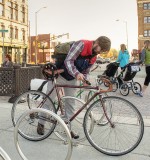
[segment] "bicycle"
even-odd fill
[[[47,75],[49,79],[53,80],[54,86],[50,92],[46,95],[41,92],[33,91],[29,91],[19,96],[17,100],[13,105],[12,116],[13,123],[16,124],[15,115],[16,110],[19,110],[19,101],[25,94],[29,96],[31,95],[35,95],[38,97],[42,96],[42,102],[36,107],[42,107],[42,105],[48,98],[55,88],[57,95],[61,114],[63,114],[63,110],[62,103],[65,98],[67,98],[76,101],[81,101],[74,97],[66,96],[60,97],[57,91],[58,87],[79,88],[92,89],[96,91],[92,97],[78,109],[75,113],[66,123],[71,131],[72,127],[72,124],[74,121],[81,125],[80,127],[83,127],[85,135],[90,144],[96,149],[101,152],[108,155],[114,156],[118,156],[126,154],[130,152],[137,147],[142,139],[144,131],[144,124],[143,119],[140,113],[134,105],[130,102],[120,97],[111,96],[103,97],[102,94],[103,93],[112,91],[112,86],[111,82],[107,79],[101,77],[101,80],[109,85],[107,90],[103,90],[98,86],[93,86],[95,87],[90,86],[84,87],[86,86],[77,86],[61,85],[56,83],[56,79],[61,71],[57,69],[54,65],[50,63],[45,66],[44,71],[45,76]],[[44,139],[50,135],[53,131],[57,133],[60,137],[64,137],[62,133],[59,129],[59,126],[56,126],[56,128],[49,128],[49,132],[46,132],[46,136],[44,135],[40,137],[40,140]],[[109,122],[104,125],[99,125],[101,117],[105,114],[105,119]],[[91,104],[90,103],[96,96],[100,96],[98,100]],[[85,115],[83,115],[83,111],[87,106],[87,110],[85,110]],[[82,132],[78,126],[77,131]],[[39,140],[35,136],[33,140]],[[28,136],[24,134],[25,139]],[[111,116],[109,115],[111,110]],[[77,116],[81,115],[81,117]],[[57,124],[53,124],[53,126]],[[29,106],[26,107],[30,108]],[[90,106],[87,105],[90,104]]]

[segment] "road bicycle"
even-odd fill
[[[140,113],[136,107],[130,102],[120,97],[111,96],[103,97],[102,94],[103,93],[112,91],[112,85],[110,81],[102,77],[101,80],[109,85],[107,89],[102,89],[98,86],[80,86],[62,85],[56,83],[56,79],[59,75],[62,70],[58,70],[53,64],[50,63],[45,65],[45,67],[43,70],[45,75],[52,81],[54,86],[50,92],[46,95],[41,92],[35,91],[29,91],[20,95],[14,104],[12,110],[12,119],[14,126],[18,118],[18,115],[22,114],[22,110],[32,108],[31,101],[35,108],[45,108],[45,104],[49,104],[49,109],[55,112],[55,108],[50,96],[53,91],[56,90],[58,100],[61,114],[62,116],[64,113],[63,101],[68,100],[74,101],[74,105],[77,109],[69,120],[65,119],[64,120],[70,130],[73,130],[77,132],[81,139],[85,139],[83,138],[84,133],[89,142],[94,148],[103,153],[109,155],[113,156],[117,156],[126,154],[130,152],[137,147],[142,139],[144,131],[144,124],[143,119]],[[78,88],[82,88],[92,90],[96,90],[93,96],[85,102],[83,102],[79,99],[75,97],[67,96],[60,97],[58,93],[58,87]],[[64,138],[64,134],[56,123],[51,122],[51,125],[45,129],[46,133],[40,137],[35,135],[31,138],[27,133],[25,134],[23,130],[18,130],[23,136],[25,138],[36,141],[46,139],[53,131],[60,137]],[[90,104],[96,96],[100,96],[98,100],[91,104]],[[19,102],[23,97],[27,103],[20,104]],[[104,125],[99,125],[104,119],[108,122]],[[76,105],[76,103],[81,102],[81,106]],[[32,133],[32,126],[30,129],[30,133]],[[27,124],[30,122],[26,122]]]

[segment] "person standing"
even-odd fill
[[[120,47],[119,56],[118,54],[118,59],[115,61],[120,63],[119,67],[120,65],[121,70],[125,68],[124,67],[129,63],[129,60],[130,56],[125,44],[121,44]]]
[[[62,65],[59,69],[63,69],[64,71],[57,79],[57,83],[60,84],[77,85],[77,81],[83,81],[84,84],[82,85],[86,85],[85,80],[86,79],[91,67],[96,61],[97,55],[103,52],[106,52],[110,50],[111,42],[109,38],[104,36],[100,36],[100,37],[95,40],[96,41],[86,40],[81,40],[77,41],[72,44],[70,49]],[[74,101],[71,100],[67,101],[69,100],[65,101],[65,118],[68,119],[73,115],[75,104],[74,106]],[[44,133],[44,122],[40,121],[39,121],[37,129],[37,133],[40,135],[43,135]],[[65,96],[74,96],[75,94],[76,89],[64,88],[64,92]],[[50,80],[48,83],[47,93],[51,90],[52,86],[52,82]],[[76,139],[80,136],[76,134],[71,131],[71,134],[72,138]],[[56,95],[54,93],[54,95],[49,98],[55,99]]]
[[[12,68],[13,66],[13,62],[11,60],[11,56],[8,54],[6,54],[5,57],[5,59],[2,65],[2,67],[8,68]]]
[[[149,40],[145,40],[147,41],[144,41],[144,46],[141,53],[141,58],[139,62],[140,64],[144,63],[145,65],[146,76],[145,79],[144,84],[142,88],[142,91],[138,91],[137,93],[140,97],[144,97],[143,96],[150,82],[150,42]]]

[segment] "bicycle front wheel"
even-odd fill
[[[109,155],[114,156],[118,156],[126,154],[130,152],[137,147],[141,140],[143,136],[144,130],[144,126],[143,119],[140,113],[134,105],[128,101],[124,99],[123,98],[110,96],[111,97],[104,97],[101,104],[100,100],[98,100],[91,105],[87,111],[84,118],[84,131],[87,138],[90,143],[94,148],[103,153]],[[101,126],[99,124],[99,117],[101,117],[101,114],[102,102],[104,106],[103,107],[103,112],[105,112],[105,114],[109,122],[107,125]],[[92,111],[94,119],[94,128],[92,133],[88,133],[89,123],[89,115]],[[111,119],[109,116],[109,112],[107,112],[108,108],[111,108]]]
[[[43,108],[51,111],[55,113],[56,113],[56,110],[52,101],[47,95],[41,92],[37,91],[27,91],[19,96],[13,105],[12,109],[11,114],[12,121],[14,126],[16,125],[17,121],[19,118],[25,111],[30,110],[34,108]],[[36,127],[37,129],[37,125],[34,124],[35,118],[37,121],[36,115],[37,116],[38,115],[31,114],[30,117],[27,118],[25,122],[26,122],[24,128],[29,129],[27,130],[31,133],[30,134],[26,134],[25,130],[22,127],[22,131],[20,128],[19,132],[23,137],[29,140],[36,141],[42,140],[49,136],[53,131],[55,127],[55,124],[50,123],[50,125],[45,125],[45,129],[46,131],[44,135],[41,135],[33,136],[34,134],[32,136],[33,129],[34,131]],[[37,122],[41,123],[45,123],[43,118],[42,120],[41,118],[37,120],[39,121]],[[43,116],[44,118],[44,115]],[[28,124],[30,125],[27,125]]]

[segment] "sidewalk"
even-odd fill
[[[145,125],[145,130],[143,138],[141,142],[137,148],[130,153],[126,155],[119,157],[113,157],[105,155],[101,153],[96,150],[89,144],[87,140],[83,142],[78,145],[73,147],[73,151],[72,155],[71,160],[122,160],[149,160],[150,158],[150,108],[149,104],[150,100],[150,86],[145,96],[143,97],[139,97],[136,95],[134,95],[131,90],[128,96],[124,97],[120,95],[119,90],[115,93],[110,93],[113,95],[120,96],[130,101],[138,108],[142,115],[144,119]],[[37,142],[26,141],[28,142],[25,144],[24,148],[25,154],[31,158],[28,160],[64,160],[65,148],[68,147],[61,142],[57,139],[57,138],[53,136],[53,139],[49,138],[43,141]],[[5,150],[12,160],[21,160],[20,156],[19,155],[16,150],[14,143],[14,132],[13,134],[14,127],[12,126],[11,117],[11,112],[12,104],[8,102],[9,97],[5,97],[1,96],[0,99],[0,146]],[[143,76],[144,72],[141,73],[138,73],[140,74],[136,76],[135,80],[143,84],[144,79]],[[51,153],[52,156],[48,156],[50,155],[47,153]],[[0,160],[4,160],[1,157],[0,158]],[[56,158],[51,158],[54,157]]]

